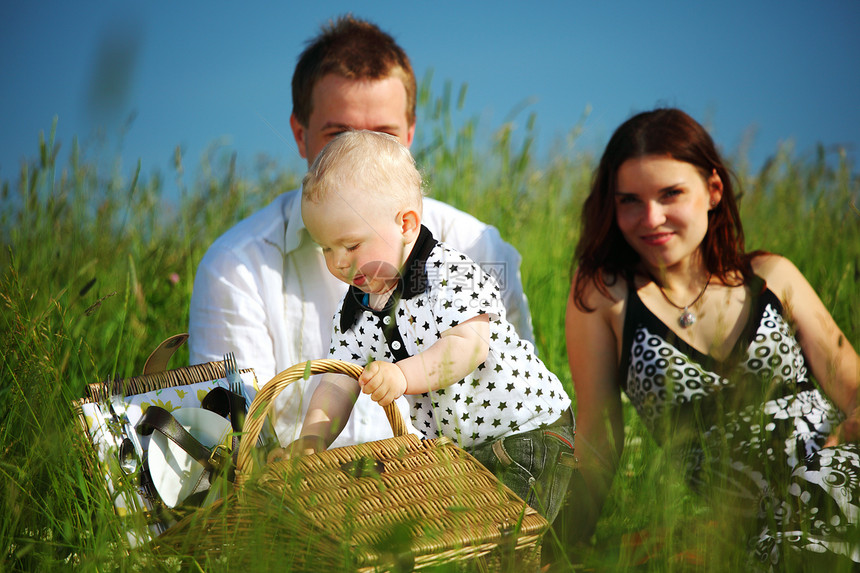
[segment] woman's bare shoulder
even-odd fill
[[[780,271],[788,267],[795,268],[792,262],[788,259],[780,255],[772,253],[763,253],[752,258],[751,262],[754,272],[763,278],[765,274],[770,274],[775,271]]]
[[[752,259],[751,263],[754,273],[765,280],[769,288],[777,294],[786,290],[799,281],[804,285],[806,281],[799,269],[788,259],[780,255],[768,253],[757,256]]]
[[[581,302],[588,308],[598,312],[607,310],[622,304],[626,300],[628,287],[626,281],[619,277],[614,277],[604,273],[603,282],[606,288],[604,293],[594,281],[588,280],[583,286],[581,293]],[[574,275],[574,284],[582,278],[578,273]],[[573,296],[573,288],[570,295]]]

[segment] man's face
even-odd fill
[[[377,80],[351,80],[335,74],[328,74],[317,83],[312,92],[312,110],[307,126],[302,126],[293,114],[290,120],[293,133],[300,155],[311,165],[317,155],[330,140],[340,133],[349,129],[383,132],[397,137],[402,144],[409,148],[413,139],[415,126],[408,124],[406,110],[406,90],[401,80],[394,77]]]

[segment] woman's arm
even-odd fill
[[[845,413],[849,415],[848,426],[854,425],[860,429],[860,412],[858,398],[860,387],[860,360],[850,341],[844,335],[814,289],[793,263],[783,257],[775,255],[764,255],[754,260],[754,270],[767,281],[769,287],[780,299],[796,331],[796,335],[813,376],[831,400]],[[860,437],[860,431],[843,437],[846,441],[857,441]],[[832,438],[828,445],[833,445],[836,440]]]
[[[572,514],[565,519],[575,533],[571,541],[587,539],[592,533],[609,490],[623,449],[623,415],[619,389],[616,380],[618,364],[618,335],[621,325],[617,318],[623,303],[607,299],[594,289],[590,289],[589,306],[597,308],[592,312],[585,312],[575,306],[572,289],[567,306],[565,330],[569,364],[575,390],[576,404],[576,429],[575,452],[580,462],[581,482],[573,482],[569,507]],[[585,491],[576,491],[578,486]]]

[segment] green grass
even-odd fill
[[[186,183],[183,159],[178,151],[171,179],[139,167],[131,177],[117,171],[105,172],[73,142],[69,163],[57,165],[59,145],[51,129],[15,179],[3,182],[0,221],[0,365],[0,570],[49,571],[55,570],[130,571],[173,568],[176,562],[152,562],[144,552],[129,559],[121,548],[124,523],[116,517],[101,484],[89,476],[69,404],[84,395],[88,383],[139,374],[150,351],[165,337],[187,330],[188,306],[195,269],[207,246],[222,232],[284,190],[297,187],[301,175],[269,164],[250,175],[239,171],[234,158],[214,155],[205,161],[196,179]],[[513,118],[524,123],[497,126],[490,144],[477,143],[477,121],[454,122],[466,93],[463,87],[455,99],[451,85],[434,97],[428,77],[421,86],[419,136],[414,147],[433,194],[497,226],[523,256],[522,277],[531,306],[539,353],[572,391],[565,350],[563,325],[571,258],[579,232],[579,214],[599,149],[579,149],[575,143],[578,127],[543,160],[534,154],[534,117]],[[855,307],[860,279],[860,181],[843,160],[834,169],[822,152],[812,158],[795,158],[789,148],[780,148],[761,172],[750,172],[743,157],[733,158],[745,193],[741,204],[749,246],[778,252],[792,259],[809,279],[855,347],[860,346],[860,316]],[[741,568],[744,557],[730,527],[689,492],[628,407],[627,444],[619,473],[591,544],[582,551],[583,569],[625,570],[642,558],[624,543],[642,529],[661,533],[653,558],[638,567],[644,571],[729,570]],[[686,550],[696,551],[702,563],[693,566],[683,557]],[[187,364],[187,351],[180,350],[171,365]],[[207,570],[225,570],[229,565],[214,563]]]

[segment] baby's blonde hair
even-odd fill
[[[423,193],[421,176],[408,149],[399,142],[397,138],[387,134],[364,130],[351,130],[338,135],[323,148],[314,161],[304,178],[302,188],[303,200],[317,203],[345,186],[352,185],[359,191],[367,194],[368,199],[381,199],[385,204],[397,209],[411,208],[421,214]]]

